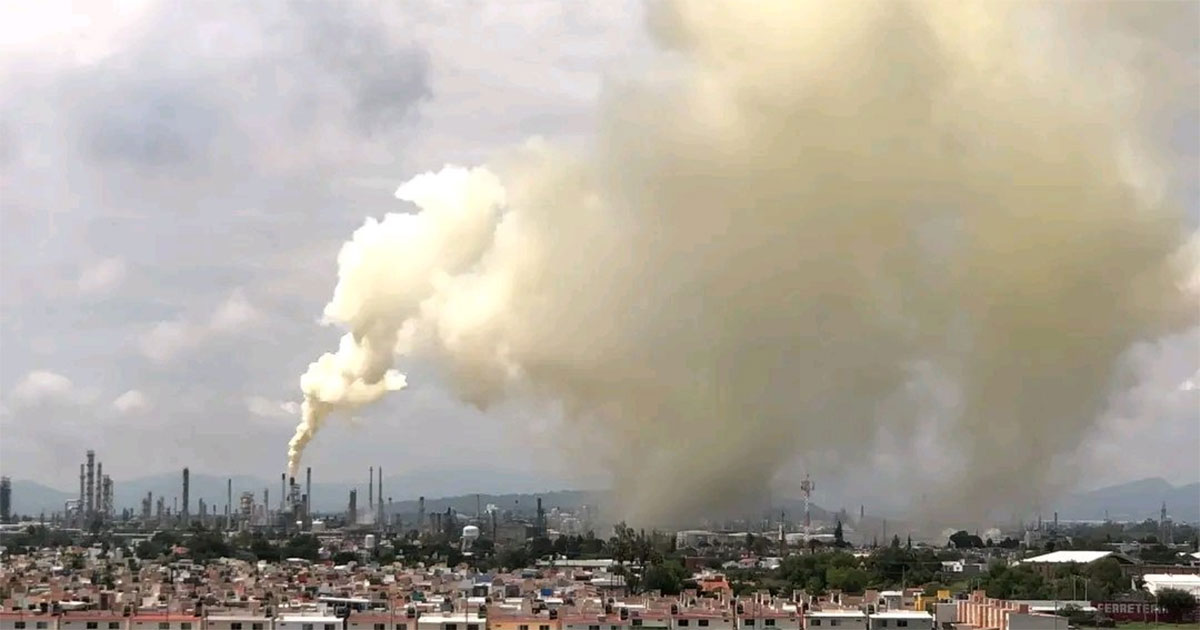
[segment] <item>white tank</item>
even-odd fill
[[[367,534],[364,541],[364,545],[366,549],[374,549],[376,545],[376,538],[374,534]]]
[[[468,540],[477,540],[480,536],[480,528],[474,525],[466,525],[462,531],[462,538]]]

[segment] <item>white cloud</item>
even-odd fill
[[[84,294],[98,294],[108,292],[120,285],[126,276],[126,265],[124,259],[113,257],[98,261],[83,268],[78,279],[77,284],[79,291]]]
[[[299,404],[293,401],[278,401],[259,396],[249,396],[245,401],[247,410],[252,414],[259,417],[268,418],[294,418],[299,414],[300,408]]]
[[[1163,477],[1175,483],[1196,481],[1198,472],[1194,455],[1200,445],[1200,412],[1195,389],[1200,377],[1200,356],[1196,351],[1200,346],[1200,328],[1154,342],[1136,345],[1128,354],[1126,366],[1130,386],[1114,396],[1094,432],[1084,438],[1080,452],[1080,468],[1094,487],[1140,477]]]
[[[209,323],[209,328],[214,332],[234,332],[256,323],[262,319],[262,315],[246,298],[241,289],[236,289],[214,312]]]
[[[22,406],[32,406],[45,403],[62,402],[71,402],[77,394],[75,386],[71,380],[65,376],[48,370],[36,370],[30,372],[15,385],[9,395],[9,399],[15,404]]]
[[[119,412],[126,415],[131,415],[144,412],[149,409],[150,403],[149,399],[141,391],[132,389],[120,395],[112,402],[112,406]]]
[[[162,363],[169,361],[183,352],[199,345],[203,331],[183,321],[163,321],[157,323],[139,338],[138,343],[139,348],[143,355],[155,362]]]
[[[216,336],[234,335],[261,322],[264,318],[261,312],[249,302],[241,289],[235,289],[213,312],[205,323],[195,323],[186,319],[171,320],[158,322],[140,337],[138,343],[141,354],[157,363],[165,363],[199,347]]]

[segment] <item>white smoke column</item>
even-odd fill
[[[1140,124],[1153,90],[1142,89],[1137,57],[1095,58],[1106,40],[1129,42],[1120,20],[1085,21],[1070,7],[1026,3],[764,2],[653,2],[649,27],[668,55],[644,77],[609,87],[595,153],[573,156],[536,142],[492,165],[505,184],[485,172],[453,169],[418,177],[401,189],[422,211],[367,223],[341,253],[339,285],[325,315],[352,332],[305,389],[307,414],[294,445],[302,446],[324,414],[382,396],[394,352],[418,354],[444,368],[462,397],[481,406],[520,395],[561,402],[575,439],[610,468],[624,517],[650,525],[733,507],[760,494],[781,467],[799,456],[835,451],[848,468],[869,459],[863,451],[884,424],[901,435],[921,420],[883,405],[912,383],[915,364],[953,389],[943,448],[964,462],[935,493],[962,515],[1033,502],[1059,455],[1069,453],[1103,410],[1118,359],[1133,343],[1196,325],[1195,298],[1182,291],[1197,263],[1179,252],[1187,234],[1181,210],[1164,194],[1166,175]],[[908,467],[943,466],[940,453],[920,453]]]
[[[325,321],[347,327],[351,331],[342,337],[337,352],[319,357],[301,378],[302,401],[301,420],[289,444],[288,468],[295,476],[305,447],[319,430],[325,418],[333,411],[348,411],[377,400],[385,394],[406,387],[405,376],[391,369],[399,330],[396,324],[416,314],[420,301],[432,293],[439,277],[460,273],[476,261],[490,243],[498,209],[505,199],[498,180],[487,171],[446,167],[439,175],[418,177],[402,186],[395,195],[422,208],[420,214],[389,214],[381,223],[370,219],[339,252],[339,281],[333,298],[324,311]]]

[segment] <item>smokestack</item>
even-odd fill
[[[226,529],[231,526],[233,510],[232,503],[232,478],[227,478],[227,502],[225,510],[226,524]]]
[[[95,489],[94,480],[95,482],[95,454],[93,450],[87,450],[86,455],[86,501],[84,513],[89,521],[94,513],[94,506],[93,502]]]
[[[189,470],[186,466],[182,472],[182,511],[180,514],[182,523],[186,526],[189,524],[189,511],[190,475]]]
[[[377,495],[377,527],[382,527],[384,523],[384,517],[385,513],[383,495],[383,481],[382,466],[378,466],[377,469],[378,480]]]
[[[284,512],[287,493],[287,478],[286,473],[281,473],[281,485],[280,504],[279,508],[280,512]]]
[[[80,465],[79,484],[79,502],[77,510],[77,516],[81,516],[84,514],[85,504],[85,465],[81,463]],[[78,520],[82,522],[82,518]]]
[[[103,489],[104,479],[102,462],[97,462],[96,469],[96,478],[95,494],[93,500],[96,514],[103,516]]]
[[[311,466],[306,468],[306,477],[304,509],[306,522],[311,521],[311,496],[312,470]]]
[[[106,519],[114,517],[112,501],[112,481],[110,476],[104,475],[102,478],[102,514]]]
[[[425,498],[420,495],[418,502],[418,521],[417,526],[418,532],[423,532],[425,524]]]
[[[369,508],[373,508],[374,504],[374,467],[369,467],[369,483],[368,506]]]
[[[351,489],[349,493],[349,503],[347,521],[348,526],[357,523],[357,492],[355,489]]]

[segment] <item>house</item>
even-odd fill
[[[204,630],[273,630],[273,621],[263,616],[245,615],[228,615],[221,614],[206,616],[204,623]]]
[[[859,610],[845,609],[825,609],[821,610],[812,610],[804,614],[804,622],[805,628],[819,628],[823,630],[827,628],[836,628],[840,630],[867,630],[867,615]]]
[[[868,630],[894,630],[898,629],[915,630],[933,630],[934,624],[934,619],[932,615],[923,611],[890,610],[877,613],[868,616]]]
[[[0,630],[58,630],[57,618],[43,613],[27,612],[19,611],[17,612],[0,612]]]

